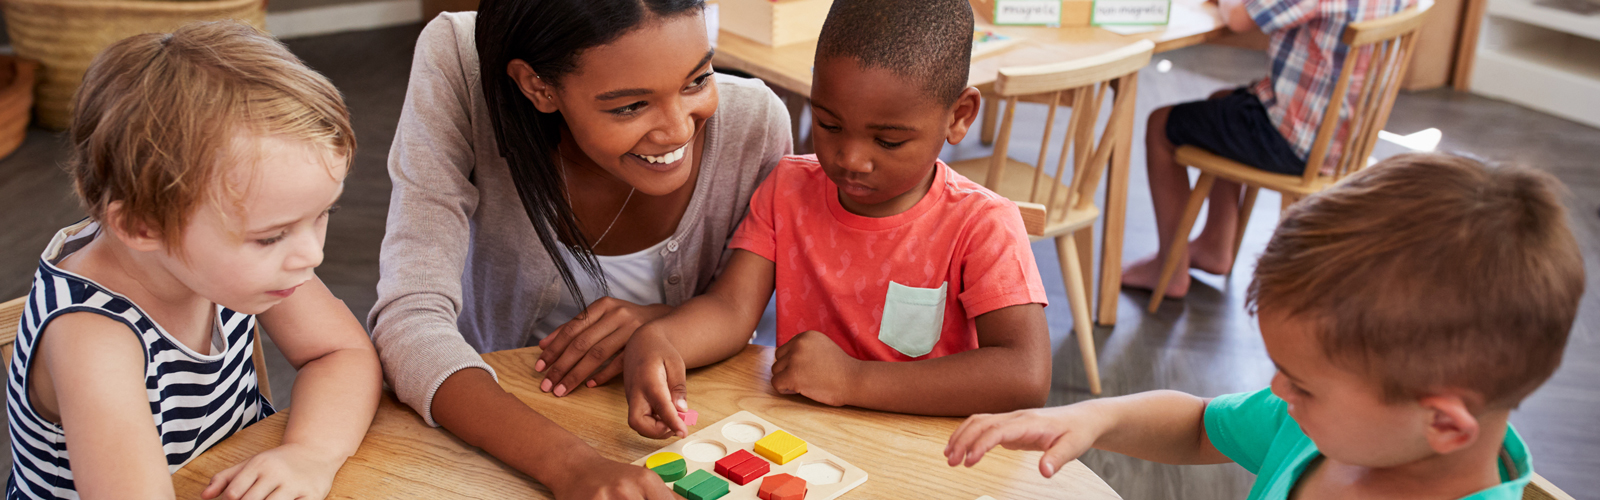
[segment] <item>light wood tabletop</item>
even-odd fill
[[[1200,44],[1229,34],[1215,4],[1198,0],[1173,0],[1170,20],[1167,26],[1144,33],[1122,35],[1101,28],[1088,26],[1052,28],[1044,27],[994,26],[982,16],[975,16],[976,29],[998,33],[1019,40],[1012,46],[973,60],[969,74],[969,85],[982,87],[994,82],[1000,68],[1034,65],[1065,61],[1098,54],[1142,40],[1150,40],[1156,44],[1155,52],[1160,52]],[[813,62],[816,48],[814,40],[774,48],[725,31],[719,32],[714,63],[719,68],[739,70],[761,79],[771,85],[805,97],[810,95]]]
[[[913,416],[825,406],[801,397],[778,395],[769,384],[773,348],[752,345],[730,360],[689,372],[689,402],[702,415],[696,430],[745,409],[869,472],[868,480],[842,498],[927,498],[967,500],[984,495],[1006,500],[1041,498],[1111,499],[1121,498],[1089,469],[1075,460],[1049,480],[1038,473],[1039,452],[1019,452],[997,448],[972,469],[946,467],[941,450],[961,419]],[[339,471],[328,499],[423,498],[429,499],[552,498],[545,487],[439,428],[429,428],[414,411],[385,392],[374,422],[359,450]],[[562,399],[537,391],[542,376],[531,369],[540,349],[533,347],[483,355],[495,370],[503,387],[589,443],[606,457],[623,462],[634,461],[672,442],[641,437],[627,426],[621,383],[580,390]],[[178,498],[197,498],[212,475],[280,443],[289,411],[285,411],[234,434],[172,475]]]

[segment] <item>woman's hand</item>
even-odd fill
[[[629,342],[624,357],[624,384],[628,407],[629,426],[643,436],[659,439],[674,435],[681,437],[687,436],[687,426],[678,414],[688,410],[685,365],[681,356],[668,338],[649,328],[637,333]]]
[[[1040,460],[1039,470],[1044,477],[1050,477],[1067,463],[1077,458],[1093,446],[1105,429],[1098,415],[1084,404],[1025,410],[1002,414],[979,414],[968,418],[951,436],[944,453],[950,466],[964,464],[969,467],[978,463],[987,451],[996,446],[1020,450],[1045,451]]]
[[[216,474],[200,496],[205,499],[221,498],[227,500],[251,499],[282,500],[321,500],[328,495],[335,475],[344,462],[344,457],[334,457],[303,445],[287,444],[260,453],[243,462]]]
[[[538,343],[543,350],[534,368],[546,376],[540,387],[543,392],[552,392],[559,398],[585,385],[591,387],[606,383],[622,371],[622,367],[613,359],[626,344],[640,326],[664,315],[671,311],[671,307],[662,304],[640,305],[610,297],[602,297],[589,305],[583,313],[560,327]]]
[[[862,362],[848,355],[827,335],[817,331],[806,331],[795,336],[776,349],[771,381],[775,389],[782,394],[799,394],[831,406],[842,406],[850,402],[851,388],[860,380],[858,370]]]

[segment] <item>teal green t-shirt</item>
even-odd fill
[[[1303,432],[1295,420],[1288,415],[1286,402],[1271,393],[1270,388],[1255,392],[1224,395],[1211,400],[1204,413],[1204,423],[1209,439],[1216,449],[1258,477],[1251,490],[1248,500],[1285,500],[1310,462],[1319,455],[1317,447]],[[1501,484],[1469,495],[1461,500],[1520,500],[1533,472],[1527,447],[1509,423],[1503,442],[1503,456],[1508,456],[1516,471],[1508,470],[1504,459],[1500,465]]]

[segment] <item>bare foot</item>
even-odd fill
[[[1190,246],[1189,267],[1213,274],[1220,275],[1226,275],[1230,273],[1234,260],[1232,255],[1224,255],[1231,248],[1220,251],[1211,251],[1206,248],[1211,245],[1196,244],[1192,242]]]
[[[1153,290],[1159,280],[1162,262],[1159,253],[1136,261],[1123,269],[1122,277],[1122,287],[1144,290]],[[1183,268],[1183,272],[1176,272],[1163,295],[1169,298],[1181,298],[1185,296],[1190,285],[1191,280],[1187,270]]]

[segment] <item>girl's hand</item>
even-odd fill
[[[603,297],[590,304],[582,314],[563,325],[538,343],[543,350],[535,365],[535,370],[544,373],[545,378],[540,387],[543,392],[552,392],[559,398],[585,385],[591,387],[606,383],[622,371],[620,364],[613,359],[640,326],[671,311],[671,307],[662,304],[640,305],[610,297]]]
[[[968,468],[978,463],[987,451],[998,445],[1008,449],[1045,451],[1040,460],[1040,472],[1045,477],[1050,477],[1068,462],[1077,458],[1093,446],[1103,431],[1096,414],[1079,404],[1060,407],[1024,410],[1003,414],[981,414],[970,417],[952,434],[944,452],[951,467],[964,463]]]
[[[344,462],[344,457],[334,458],[303,445],[287,444],[265,451],[215,475],[201,494],[203,499],[221,498],[228,500],[322,500],[328,495],[335,475]]]
[[[639,499],[654,500],[676,500],[681,499],[661,480],[660,476],[646,468],[598,458],[575,467],[570,474],[561,474],[566,479],[559,484],[549,484],[556,499],[635,500]]]
[[[846,353],[827,335],[817,331],[806,331],[797,335],[776,349],[771,381],[775,389],[782,394],[800,394],[824,404],[832,406],[841,406],[849,403],[852,386],[859,379],[857,374],[862,363]]]
[[[648,328],[631,337],[624,354],[624,384],[628,407],[628,421],[630,426],[642,436],[660,439],[673,435],[687,437],[687,427],[678,414],[687,411],[685,366],[682,358],[672,343],[663,335]]]

